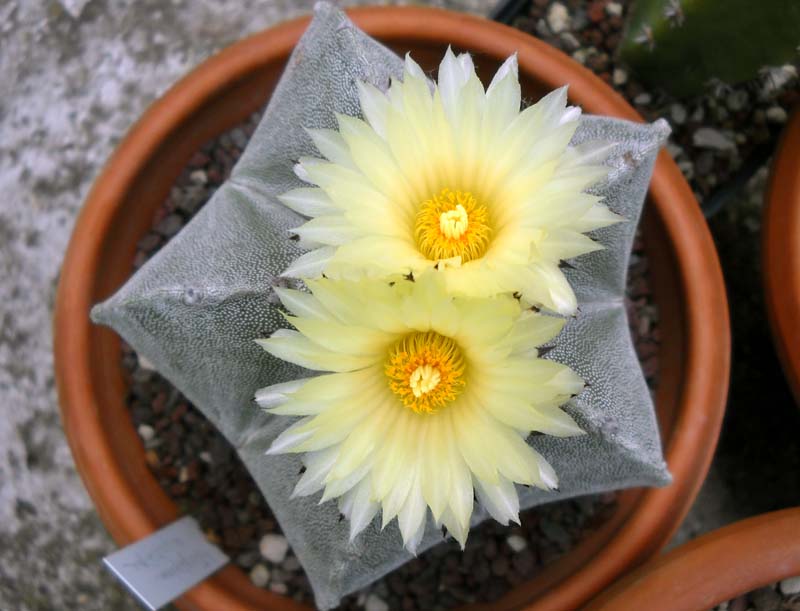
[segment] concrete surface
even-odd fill
[[[77,212],[99,168],[132,123],[155,97],[213,52],[247,34],[309,10],[312,0],[0,0],[0,303],[0,545],[0,610],[84,609],[88,611],[138,608],[101,567],[98,560],[113,548],[76,473],[60,426],[52,370],[50,321],[59,266]],[[746,506],[736,500],[747,490],[733,490],[724,457],[737,456],[740,442],[737,437],[714,468],[689,519],[677,537],[678,542],[768,506]],[[437,0],[436,5],[487,13],[494,0]]]

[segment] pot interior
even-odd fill
[[[174,182],[189,159],[205,142],[240,123],[265,104],[283,69],[287,56],[283,55],[255,63],[234,81],[201,99],[179,124],[170,127],[147,157],[148,161],[128,177],[123,200],[117,204],[102,241],[96,269],[86,270],[95,280],[92,292],[92,303],[100,302],[117,290],[131,274],[137,243],[149,228],[154,214],[166,198]],[[93,326],[90,334],[89,355],[95,405],[103,406],[98,416],[119,469],[140,506],[154,524],[163,525],[177,517],[178,509],[161,488],[146,466],[144,448],[132,424],[125,400],[126,391],[121,364],[120,340],[114,332],[104,327]],[[683,357],[686,331],[683,290],[676,273],[676,255],[655,207],[650,206],[643,221],[644,238],[650,263],[655,302],[659,309],[662,340],[659,347],[660,379],[656,399],[659,422],[665,447],[669,444],[676,419],[685,371]],[[580,569],[604,548],[634,509],[642,494],[640,489],[621,493],[615,515],[563,557],[544,568],[535,579],[518,587],[491,605],[492,610],[516,608],[531,601]],[[297,603],[254,586],[240,569],[229,566],[211,579],[215,586],[259,608],[299,608]],[[446,48],[444,44],[433,44],[410,37],[392,39],[389,45],[401,54],[409,50],[424,69],[434,71]],[[550,88],[521,69],[524,98],[535,100]],[[474,59],[485,82],[504,59],[479,53]],[[102,517],[118,541],[126,542],[130,535],[99,507]],[[151,127],[145,116],[141,125]],[[99,484],[86,481],[90,489]],[[185,596],[181,605],[189,608]]]

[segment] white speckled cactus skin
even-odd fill
[[[402,60],[353,26],[342,12],[327,4],[319,4],[310,27],[293,54],[257,130],[229,180],[195,218],[112,297],[92,310],[93,321],[111,326],[191,400],[234,445],[268,501],[311,581],[320,609],[334,607],[343,595],[366,585],[409,559],[394,522],[382,533],[375,522],[350,544],[347,523],[339,523],[337,503],[318,504],[318,497],[290,498],[301,464],[295,455],[264,456],[271,442],[293,419],[263,415],[251,399],[258,388],[305,375],[309,372],[271,357],[253,342],[284,325],[273,289],[286,265],[301,253],[287,231],[302,224],[303,219],[277,202],[276,196],[301,185],[291,170],[297,157],[317,153],[302,127],[335,127],[334,111],[358,116],[357,78],[385,89],[390,76],[402,74]],[[580,315],[568,324],[549,357],[569,365],[591,384],[567,409],[590,434],[575,438],[533,437],[530,441],[557,470],[562,485],[559,491],[520,490],[522,508],[575,496],[633,486],[668,484],[669,478],[662,457],[653,405],[630,340],[623,300],[628,256],[657,152],[668,132],[665,122],[643,125],[585,116],[574,142],[599,138],[620,143],[609,163],[614,168],[607,182],[597,188],[611,209],[630,220],[592,234],[606,249],[580,258],[568,275],[579,297]],[[419,551],[440,541],[441,534],[430,526]],[[473,523],[485,520],[485,513],[476,510]]]

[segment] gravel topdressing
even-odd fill
[[[760,588],[714,607],[711,611],[800,611],[800,577],[792,577],[777,583]]]
[[[661,90],[652,90],[642,85],[623,63],[616,57],[631,0],[532,0],[512,21],[512,25],[554,46],[591,70],[620,93],[648,122],[665,117],[674,131],[667,147],[694,191],[696,197],[705,207],[717,208],[721,198],[709,203],[721,185],[740,184],[739,172],[746,166],[764,163],[792,107],[800,101],[797,66],[792,64],[764,69],[754,81],[733,86],[711,82],[705,94],[688,100],[678,99]]]

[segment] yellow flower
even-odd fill
[[[338,278],[381,277],[436,268],[445,275],[449,292],[484,297],[505,292],[519,292],[526,301],[563,314],[575,313],[576,297],[559,268],[559,262],[601,248],[583,233],[621,220],[586,189],[607,175],[608,168],[601,164],[611,146],[599,142],[569,147],[580,116],[580,109],[566,106],[566,87],[553,92],[521,112],[516,55],[504,62],[485,92],[467,53],[456,57],[449,49],[439,68],[438,84],[430,83],[418,65],[407,56],[403,82],[394,81],[386,94],[368,84],[359,83],[361,110],[366,120],[337,114],[339,130],[308,130],[315,144],[327,160],[303,157],[294,169],[300,178],[318,187],[292,190],[280,198],[287,206],[312,219],[294,231],[311,250],[291,265],[283,275],[302,278]]]
[[[539,358],[536,347],[554,338],[565,321],[524,308],[509,294],[486,298],[455,297],[448,294],[441,274],[429,272],[418,279],[339,281],[324,279],[307,282],[312,293],[276,288],[285,307],[295,315],[286,318],[298,330],[281,330],[259,342],[273,356],[326,374],[266,387],[255,394],[259,404],[273,414],[302,417],[275,439],[268,453],[301,452],[306,469],[295,489],[295,495],[309,495],[323,489],[322,502],[339,497],[340,511],[351,520],[351,537],[355,537],[381,509],[384,526],[397,516],[405,547],[414,552],[423,534],[428,506],[437,524],[444,525],[463,546],[467,538],[474,494],[493,517],[504,524],[518,520],[519,502],[514,483],[549,489],[557,487],[557,477],[550,464],[525,441],[531,431],[560,436],[580,435],[583,431],[559,406],[583,388],[583,381],[566,366]]]

